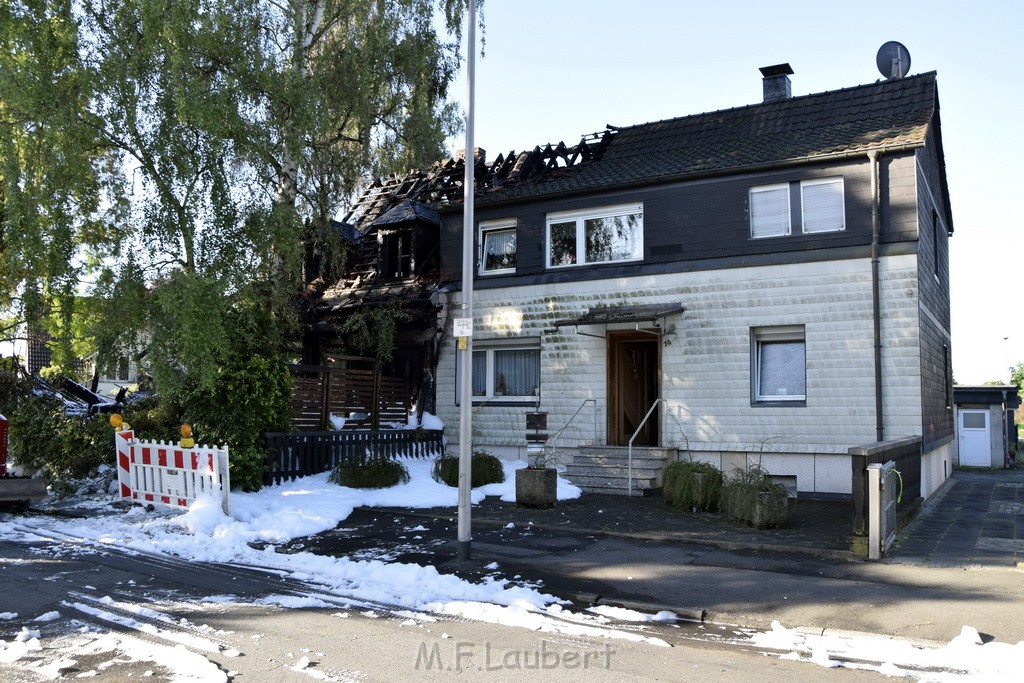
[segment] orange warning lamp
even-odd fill
[[[180,430],[182,438],[179,442],[179,446],[183,448],[190,448],[194,447],[195,443],[194,439],[192,437],[192,427],[188,424],[182,424]]]

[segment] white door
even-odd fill
[[[959,461],[961,466],[991,467],[991,444],[989,430],[988,410],[959,410]]]

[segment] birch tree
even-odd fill
[[[26,0],[0,4],[0,340],[12,340],[27,334],[50,333],[57,361],[69,367],[72,359],[71,336],[79,279],[95,265],[94,254],[118,241],[111,215],[117,212],[119,187],[113,167],[114,159],[86,126],[81,126],[77,116],[86,108],[89,96],[88,75],[78,61],[79,36],[70,1]]]

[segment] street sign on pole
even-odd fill
[[[472,452],[472,358],[474,218],[475,149],[474,134],[475,78],[475,49],[476,33],[475,0],[468,1],[467,53],[467,90],[464,192],[462,274],[462,309],[455,321],[460,325],[456,335],[459,339],[459,351],[461,355],[459,367],[459,399],[460,403],[459,436],[458,539],[458,556],[461,561],[471,560],[471,474]]]

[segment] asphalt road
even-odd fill
[[[639,640],[581,632],[571,614],[542,628],[531,629],[409,611],[325,591],[254,568],[187,563],[170,558],[126,553],[63,539],[25,544],[0,541],[0,612],[17,613],[19,618],[0,620],[0,639],[10,642],[25,622],[40,632],[42,647],[13,663],[0,664],[0,679],[17,682],[86,676],[99,681],[119,681],[149,675],[144,680],[169,681],[182,674],[176,662],[166,667],[133,655],[132,643],[144,642],[175,646],[182,667],[191,656],[211,662],[231,681],[401,681],[436,680],[438,676],[487,681],[520,681],[724,680],[735,681],[794,680],[875,681],[883,678],[880,674],[850,669],[824,669],[816,665],[781,659],[733,642],[737,636],[724,629],[714,631],[690,624],[614,625],[617,632]],[[120,638],[120,649],[102,650],[88,645],[105,632]],[[33,619],[56,611],[61,617],[40,622]]]

